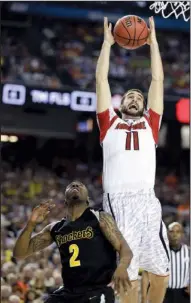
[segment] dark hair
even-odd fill
[[[141,90],[137,89],[129,89],[123,96],[121,101],[121,105],[122,105],[126,95],[132,91],[133,92],[137,92],[141,94],[143,96],[144,106],[146,109],[146,103],[143,92]]]
[[[143,95],[143,93],[141,90],[137,89],[129,89],[126,93],[126,94],[131,91],[135,91]],[[143,96],[143,97],[144,97],[145,96]]]

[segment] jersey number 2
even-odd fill
[[[126,143],[125,149],[128,150],[139,150],[139,141],[138,132],[136,131],[132,131],[134,132],[127,132]],[[131,148],[131,143],[133,137],[133,148]]]
[[[79,247],[75,244],[71,244],[69,247],[69,252],[73,254],[72,255],[70,258],[70,267],[74,267],[81,266],[81,264],[80,260],[77,260],[79,253]]]

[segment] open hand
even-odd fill
[[[104,41],[106,41],[111,45],[113,45],[115,42],[114,38],[111,31],[112,29],[112,24],[110,23],[108,27],[108,18],[106,17],[104,17]]]
[[[155,26],[154,18],[152,17],[150,17],[149,20],[149,35],[147,40],[147,44],[151,45],[153,43],[157,43],[156,35]]]
[[[46,202],[42,203],[34,208],[31,215],[29,220],[31,223],[36,224],[43,222],[47,216],[50,212],[51,209],[55,207],[55,204],[51,201],[53,200],[49,200]]]
[[[112,282],[107,286],[111,286],[114,290],[116,295],[119,295],[124,293],[128,293],[128,292],[132,286],[131,282],[129,279],[128,273],[127,272],[127,268],[124,266],[119,264],[117,268],[114,273],[112,280]]]

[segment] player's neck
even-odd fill
[[[68,209],[68,219],[72,221],[74,221],[80,217],[89,206],[88,205],[83,203],[83,204],[74,205]]]
[[[139,117],[131,116],[126,114],[122,114],[122,119],[125,120],[131,119],[132,120],[138,120],[142,117],[138,116]]]

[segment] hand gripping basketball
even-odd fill
[[[108,42],[111,46],[112,45],[116,42],[115,41],[111,31],[112,29],[112,24],[110,23],[108,27],[108,18],[106,17],[104,17],[104,41]]]
[[[47,202],[42,203],[34,208],[30,217],[29,221],[34,224],[37,224],[43,222],[47,216],[50,212],[51,209],[55,207],[55,204],[53,204],[52,200],[48,200]]]

